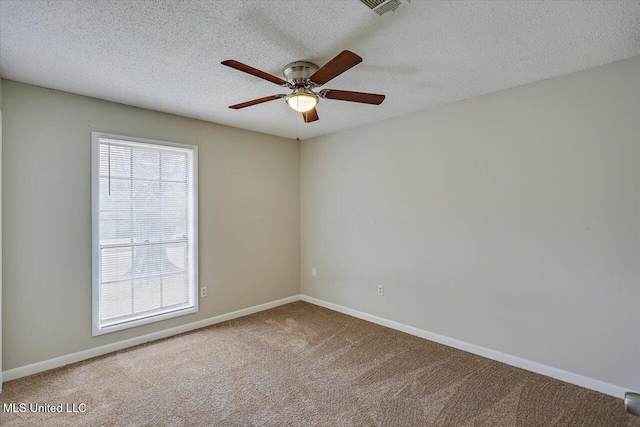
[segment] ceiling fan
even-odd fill
[[[385,99],[385,95],[329,89],[324,89],[317,92],[313,90],[325,84],[362,61],[362,58],[350,51],[344,50],[321,68],[311,62],[303,61],[298,61],[287,64],[283,70],[284,80],[280,78],[244,64],[234,60],[224,60],[221,64],[269,81],[292,90],[290,94],[277,94],[229,106],[233,109],[239,109],[266,102],[284,98],[287,104],[296,111],[302,113],[305,123],[319,120],[316,108],[320,98],[346,101],[378,105]]]

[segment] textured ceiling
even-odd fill
[[[0,76],[13,80],[286,137],[303,139],[356,126],[640,55],[640,1],[531,2],[417,1],[380,18],[358,0],[330,1],[102,1],[0,1]],[[282,66],[294,60],[309,60],[321,65],[346,48],[362,56],[364,61],[324,86],[330,88],[387,94],[381,107],[323,99],[317,108],[321,120],[307,125],[282,99],[240,110],[229,110],[228,105],[283,92],[279,86],[220,65],[221,60],[234,59],[281,77]]]

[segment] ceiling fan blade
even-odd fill
[[[283,86],[287,86],[287,82],[284,80],[272,75],[247,65],[234,60],[225,60],[220,63],[224,65],[255,76],[272,82],[279,85]]]
[[[328,89],[321,91],[321,96],[328,99],[347,101],[370,104],[378,105],[382,103],[385,99],[385,95],[357,92]]]
[[[362,62],[362,58],[350,51],[344,50],[321,68],[314,73],[310,78],[310,80],[318,85],[323,85],[344,72],[361,62]]]
[[[302,112],[303,117],[305,121],[305,123],[308,123],[313,122],[319,120],[319,118],[315,107],[310,110],[306,112]]]
[[[274,100],[279,99],[285,96],[286,95],[271,95],[273,96],[269,96],[249,101],[242,103],[229,106],[229,108],[234,109],[239,109],[247,107]]]

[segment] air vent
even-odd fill
[[[388,0],[359,0],[373,10],[377,7],[386,2]]]
[[[411,0],[359,0],[364,4],[380,16],[381,16],[389,12],[395,11],[398,8],[404,4],[409,2]]]

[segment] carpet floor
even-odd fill
[[[370,323],[303,302],[296,302],[267,311],[6,383],[0,397],[0,405],[10,403],[87,404],[85,413],[0,413],[1,426],[403,426],[573,426],[640,427],[640,418],[626,414],[621,400]]]

